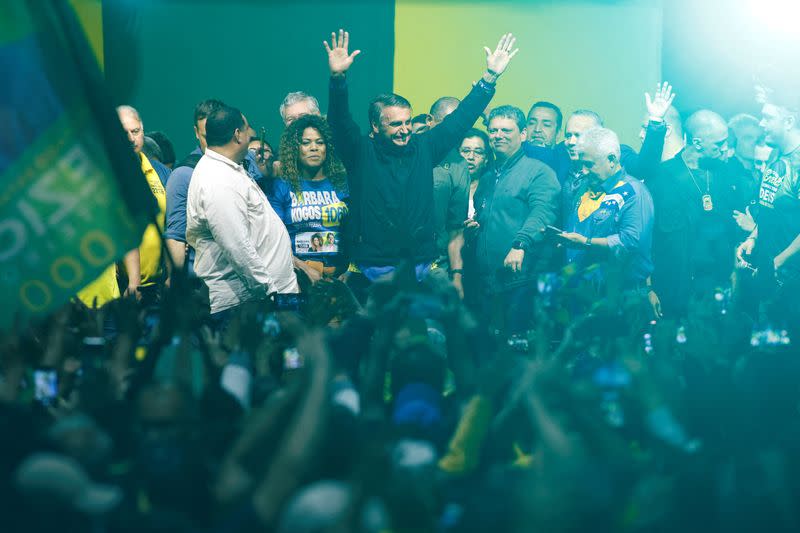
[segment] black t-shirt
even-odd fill
[[[759,193],[759,213],[756,221],[758,225],[758,236],[756,248],[757,262],[766,266],[794,240],[800,232],[800,149],[796,149],[792,153],[782,156],[772,164],[763,177]],[[800,268],[800,260],[795,258],[785,267],[796,269]]]
[[[748,187],[740,173],[730,172],[728,168],[722,165],[711,170],[701,169],[688,169],[680,154],[662,165],[658,177],[646,182],[653,197],[655,212],[655,230],[654,241],[656,268],[662,273],[671,271],[678,276],[706,275],[720,278],[728,276],[733,267],[734,249],[743,236],[732,216],[734,210],[744,211],[749,202]]]

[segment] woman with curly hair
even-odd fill
[[[296,268],[304,272],[313,284],[324,276],[333,276],[340,264],[339,233],[342,222],[348,211],[346,201],[349,196],[344,166],[336,155],[329,125],[323,117],[312,115],[305,115],[291,123],[284,132],[280,143],[279,154],[281,177],[274,185],[270,201],[278,214],[283,220],[291,237]],[[322,246],[322,234],[328,234],[326,246]]]

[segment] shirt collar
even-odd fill
[[[595,192],[603,192],[607,194],[611,192],[615,187],[622,177],[622,170],[617,172],[617,173],[603,181],[596,187],[592,187],[592,183],[589,181],[589,188]]]
[[[205,155],[228,166],[237,171],[247,174],[246,169],[240,164],[238,164],[226,157],[215,151],[210,148],[206,148]]]

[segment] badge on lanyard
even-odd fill
[[[713,209],[713,204],[712,199],[710,194],[706,194],[702,196],[702,202],[704,211],[712,211]]]

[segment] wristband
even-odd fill
[[[480,78],[486,83],[490,85],[494,85],[499,77],[499,74],[487,68],[487,70],[485,75]],[[487,81],[486,78],[486,74],[490,77],[491,81]]]
[[[455,275],[455,274],[459,274],[463,275],[463,269],[451,269],[450,272],[451,277]]]

